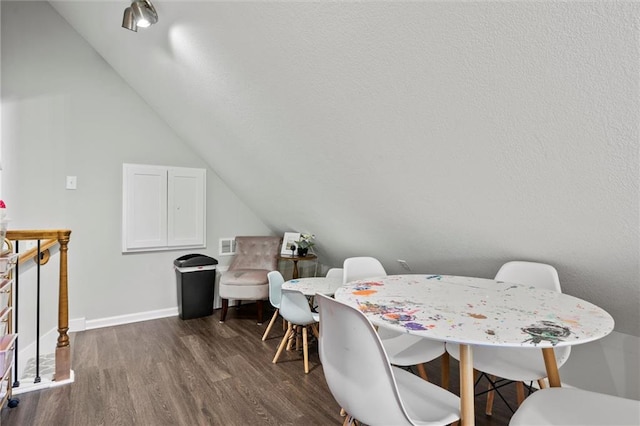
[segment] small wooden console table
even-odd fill
[[[292,279],[296,279],[299,278],[299,274],[297,265],[298,261],[309,261],[317,259],[317,255],[310,253],[304,256],[281,254],[278,257],[279,260],[289,260],[293,261],[294,266],[293,267],[293,272]]]

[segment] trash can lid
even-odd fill
[[[213,265],[217,265],[218,261],[214,258],[205,255],[199,254],[188,254],[177,258],[179,259],[174,260],[174,265],[177,267],[192,267]]]

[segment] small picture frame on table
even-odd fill
[[[283,241],[281,249],[281,255],[294,255],[297,248],[296,240],[297,242],[300,238],[300,233],[290,232],[285,232],[284,234]]]

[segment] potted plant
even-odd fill
[[[314,244],[315,235],[311,234],[301,234],[299,240],[295,242],[297,246],[297,251],[299,256],[303,257],[307,255],[308,251]]]

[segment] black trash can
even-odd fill
[[[213,314],[214,291],[217,260],[208,256],[197,254],[189,254],[179,258],[174,261],[174,268],[176,272],[177,286],[177,295],[179,312],[179,316],[182,320],[208,316]]]

